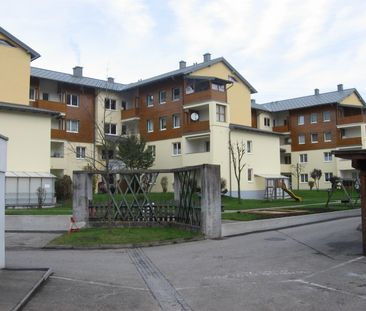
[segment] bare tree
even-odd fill
[[[234,143],[233,144],[231,140],[229,142],[229,149],[231,157],[231,161],[233,165],[235,177],[237,182],[238,196],[238,202],[240,205],[241,201],[241,180],[242,172],[246,164],[245,162],[244,164],[244,156],[246,152],[246,146],[244,142],[243,141]]]
[[[300,177],[302,172],[304,171],[305,167],[303,164],[298,163],[295,165],[291,165],[291,170],[292,170],[291,174],[296,177],[297,183],[297,190],[299,190]]]
[[[316,186],[317,192],[319,189],[319,182],[322,175],[322,173],[321,169],[316,169],[314,168],[312,172],[311,171],[310,175],[314,180],[314,182]]]

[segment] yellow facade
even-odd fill
[[[14,44],[14,47],[0,44],[0,66],[1,70],[0,81],[0,101],[4,102],[21,104],[25,105],[29,105],[30,72],[30,65],[31,57],[24,49]],[[0,39],[8,41],[12,43],[9,39],[0,34]]]
[[[0,133],[9,138],[8,145],[8,154],[7,167],[8,171],[46,172],[50,172],[50,135],[51,119],[49,115],[44,115],[32,113],[0,111]]]
[[[247,87],[224,63],[220,62],[213,65],[193,72],[192,75],[207,76],[212,76],[220,78],[228,81],[230,75],[231,76],[238,80],[231,85],[228,85],[227,96],[227,101],[230,107],[230,112],[231,116],[230,123],[238,124],[242,125],[251,126],[251,93],[248,87]]]
[[[360,106],[361,108],[363,105],[359,98],[357,97],[355,93],[353,93],[341,101],[341,105]]]

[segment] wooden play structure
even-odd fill
[[[289,196],[295,200],[296,201],[302,201],[302,198],[298,196],[289,189],[287,188],[286,183],[287,178],[283,176],[270,177],[268,176],[266,177],[265,178],[266,187],[265,189],[265,193],[264,197],[268,200],[285,199]]]
[[[348,180],[337,177],[335,177],[330,180],[332,185],[330,189],[328,191],[328,196],[327,201],[324,207],[328,207],[330,201],[337,190],[343,190],[344,194],[344,198],[341,199],[341,203],[347,204],[348,205],[353,208],[357,203],[360,197],[359,195],[360,185],[358,179]],[[355,199],[353,199],[353,198],[356,193]]]

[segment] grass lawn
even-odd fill
[[[83,229],[78,232],[71,233],[73,234],[66,233],[50,242],[47,246],[65,245],[83,247],[81,246],[89,247],[101,245],[116,244],[137,244],[161,241],[166,241],[178,239],[191,239],[195,237],[201,237],[202,233],[188,231],[176,228],[159,228],[97,228]]]
[[[71,215],[72,213],[72,205],[71,201],[66,201],[62,203],[60,203],[57,207],[51,208],[32,208],[6,209],[5,212],[6,215]]]

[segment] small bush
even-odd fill
[[[70,177],[71,176],[65,175],[61,178],[57,178],[55,182],[55,189],[56,199],[59,201],[64,201],[70,199],[71,199],[72,193],[72,181]]]
[[[310,188],[310,190],[312,190],[315,184],[315,182],[313,181],[309,181],[308,184]]]

